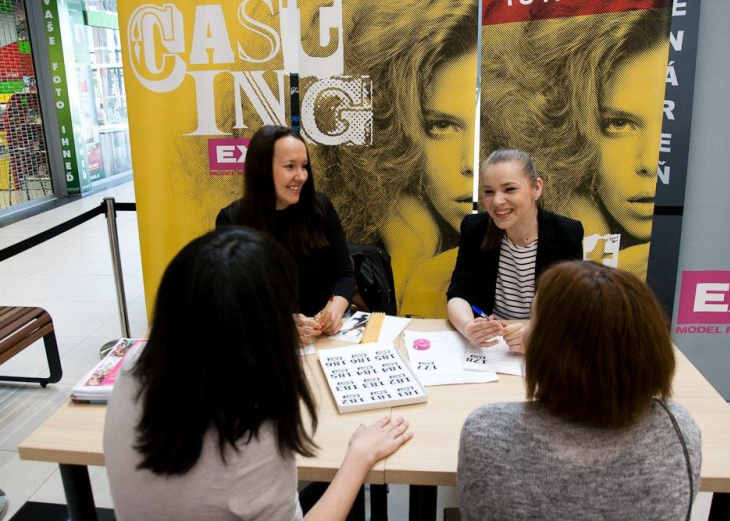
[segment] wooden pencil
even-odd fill
[[[382,312],[372,312],[360,343],[362,344],[366,343],[377,342],[383,323],[386,314]]]

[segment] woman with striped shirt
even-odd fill
[[[582,259],[583,226],[580,222],[557,215],[541,208],[539,202],[544,183],[537,173],[533,161],[526,152],[515,149],[501,149],[492,153],[482,165],[481,184],[483,204],[487,212],[465,217],[461,224],[461,237],[456,265],[447,294],[448,301],[447,308],[450,321],[470,342],[485,348],[497,344],[496,336],[503,336],[512,350],[522,351],[523,324],[506,324],[505,320],[528,319],[536,278],[545,267],[559,260]],[[471,306],[476,306],[492,317],[488,319],[475,316]]]

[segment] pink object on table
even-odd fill
[[[427,339],[416,339],[413,344],[413,347],[418,350],[426,350],[430,348],[430,341]]]

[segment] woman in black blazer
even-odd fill
[[[529,318],[529,311],[534,292],[536,278],[546,266],[561,260],[582,259],[583,225],[579,222],[544,210],[538,204],[543,184],[528,153],[515,149],[501,149],[492,153],[482,165],[481,188],[485,213],[466,216],[462,222],[458,257],[447,294],[448,301],[447,308],[450,321],[469,341],[479,346],[488,347],[497,344],[496,336],[503,336],[511,350],[522,351],[523,324],[508,324],[502,320]],[[488,315],[493,315],[494,320],[476,316],[473,305]]]

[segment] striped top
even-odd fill
[[[493,311],[496,318],[501,319],[529,319],[531,303],[535,293],[535,267],[537,252],[537,240],[525,247],[516,246],[505,234],[501,243],[495,294],[495,302]]]

